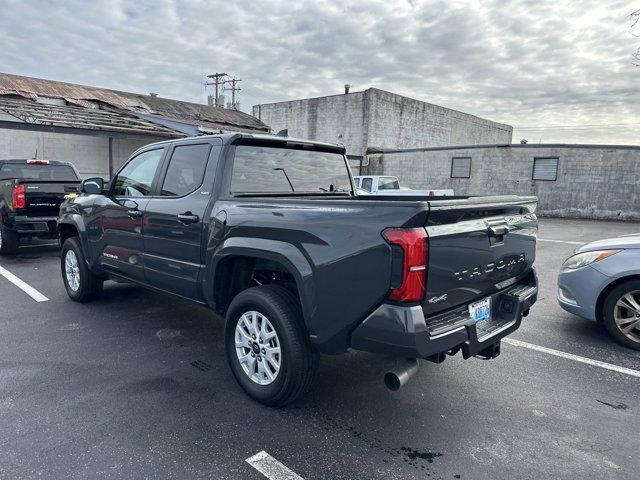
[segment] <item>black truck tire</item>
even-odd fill
[[[70,237],[63,243],[61,258],[61,268],[63,281],[67,292],[71,299],[78,302],[87,302],[99,298],[102,292],[104,280],[89,270],[81,246],[77,237]]]
[[[9,255],[13,255],[18,252],[19,242],[19,238],[16,232],[8,229],[0,223],[0,255],[6,256]]]
[[[622,331],[623,326],[633,324],[637,325],[636,320],[640,321],[640,314],[630,310],[626,311],[625,318],[629,317],[628,322],[624,322],[620,326],[616,321],[616,303],[628,294],[636,298],[640,298],[640,280],[628,280],[618,285],[609,292],[603,303],[603,322],[605,327],[616,342],[631,349],[640,350],[640,326],[637,326],[632,330],[626,334]]]
[[[316,374],[319,362],[319,356],[310,343],[308,334],[304,325],[300,304],[297,298],[285,288],[275,285],[267,285],[250,288],[240,293],[233,300],[227,312],[225,328],[225,346],[228,361],[235,378],[247,394],[256,401],[274,407],[282,407],[301,397],[310,389]],[[241,362],[241,357],[247,359]]]

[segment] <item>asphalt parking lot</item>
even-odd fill
[[[221,320],[204,308],[127,285],[107,283],[102,301],[81,305],[69,301],[60,280],[58,250],[55,246],[28,245],[17,257],[0,259],[0,266],[45,296],[37,301],[0,275],[0,332],[0,478],[266,478],[258,471],[269,463],[246,460],[263,451],[304,479],[398,478],[463,479],[569,478],[637,479],[640,466],[640,376],[579,361],[571,354],[640,372],[640,353],[614,344],[600,326],[563,312],[555,300],[556,278],[562,260],[577,244],[620,234],[640,232],[640,224],[550,219],[542,219],[536,262],[541,286],[539,301],[512,338],[521,342],[503,343],[502,355],[493,361],[450,359],[440,365],[422,362],[419,373],[404,389],[394,393],[385,389],[381,378],[393,361],[360,352],[322,359],[318,381],[309,396],[296,405],[276,411],[253,402],[237,387],[224,358]],[[269,478],[298,478],[275,467]],[[535,350],[538,345],[569,356]]]

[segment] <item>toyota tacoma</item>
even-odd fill
[[[62,247],[61,270],[65,288],[72,300],[83,302],[100,297],[105,279],[129,282],[206,305],[225,318],[224,339],[228,363],[239,384],[253,399],[272,406],[282,406],[302,396],[311,386],[321,354],[340,354],[351,348],[401,358],[400,367],[385,377],[389,388],[398,389],[417,368],[417,358],[442,363],[447,354],[490,359],[500,354],[500,339],[516,330],[537,298],[537,279],[533,266],[537,236],[536,198],[515,196],[472,197],[374,196],[357,194],[343,146],[268,135],[229,133],[150,144],[135,152],[106,186],[100,177],[83,181],[80,196],[66,200],[60,211],[58,230]]]

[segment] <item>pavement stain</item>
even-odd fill
[[[597,402],[601,404],[605,405],[617,410],[626,410],[629,408],[627,404],[621,403],[611,403],[597,399],[596,400]]]
[[[320,411],[319,407],[306,405],[298,408],[300,408],[308,412],[321,422],[325,424],[324,431],[335,431],[344,433],[362,442],[369,448],[385,453],[395,459],[401,459],[407,465],[424,472],[426,476],[441,479],[442,477],[436,477],[436,472],[430,471],[433,460],[444,455],[439,452],[421,451],[407,447],[403,447],[397,448],[390,445],[378,437],[367,433],[360,429],[347,424],[342,420],[335,419],[330,415],[325,412]]]
[[[400,450],[404,451],[408,458],[412,460],[417,459],[421,459],[425,460],[432,464],[434,459],[442,456],[443,454],[438,452],[434,452],[428,451],[423,452],[407,447],[401,447]]]

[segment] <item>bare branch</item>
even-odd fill
[[[640,30],[640,9],[635,11],[630,14],[630,27],[631,33],[635,36],[640,36],[640,31],[636,32],[636,30]]]

